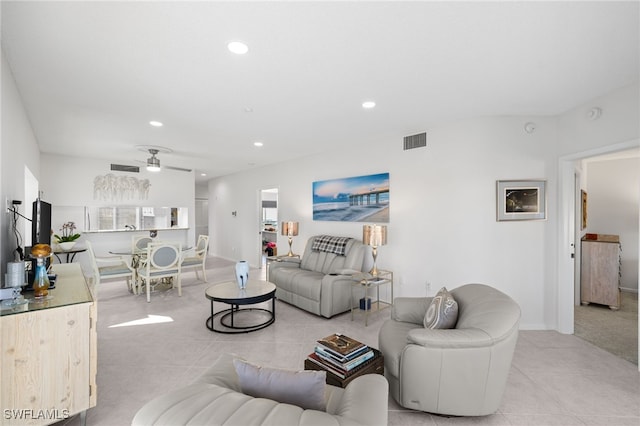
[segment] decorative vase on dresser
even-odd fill
[[[612,310],[620,309],[620,291],[619,287],[620,277],[620,257],[621,249],[618,235],[594,234],[586,234],[581,240],[581,303],[585,305],[591,303],[596,303],[609,306]]]

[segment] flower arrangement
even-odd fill
[[[65,222],[60,230],[62,231],[62,236],[58,235],[59,234],[54,234],[54,239],[55,237],[57,243],[72,242],[80,238],[81,234],[79,233],[75,233],[76,227],[74,222]]]

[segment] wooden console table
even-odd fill
[[[56,288],[48,291],[51,299],[39,302],[34,301],[32,292],[25,292],[24,296],[30,302],[14,307],[0,310],[1,357],[0,362],[0,400],[2,412],[0,425],[45,425],[55,423],[79,413],[83,424],[86,420],[86,410],[96,405],[97,340],[96,325],[96,304],[78,263],[55,264],[52,271],[57,274]]]

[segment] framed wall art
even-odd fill
[[[328,180],[313,182],[312,190],[313,200],[313,220],[320,221],[338,221],[388,223],[389,219],[389,172],[377,174]]]
[[[587,226],[587,193],[583,190],[581,190],[581,214],[582,212],[581,230],[584,230]]]
[[[546,219],[546,181],[542,180],[498,180],[496,186],[497,221],[538,220],[542,220]]]

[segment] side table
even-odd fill
[[[356,293],[362,294],[366,302],[368,290],[372,288],[376,289],[376,297],[375,301],[376,311],[392,306],[393,302],[393,272],[386,270],[379,270],[377,276],[373,276],[369,274],[361,273],[353,275],[353,280],[351,287],[350,301],[351,311],[351,319],[353,322],[355,310],[363,310],[358,307],[354,308],[354,304],[358,299]],[[384,285],[390,285],[390,302],[380,301],[380,287]],[[369,313],[374,309],[374,304],[372,301],[371,306],[365,306],[364,312],[365,320],[365,326],[368,326],[368,319]]]
[[[384,375],[384,357],[378,349],[371,348],[374,352],[374,357],[370,359],[360,366],[355,369],[356,371],[344,378],[338,376],[332,372],[308,359],[305,359],[304,366],[305,370],[313,370],[326,371],[326,384],[344,388],[349,383],[357,377],[367,374],[379,374]]]
[[[81,253],[87,251],[87,247],[76,247],[78,248],[73,248],[70,250],[55,249],[54,248],[53,253],[58,260],[59,263],[63,263],[59,255],[64,254],[66,255],[66,262],[64,263],[69,263],[73,262],[75,257],[77,253]]]

